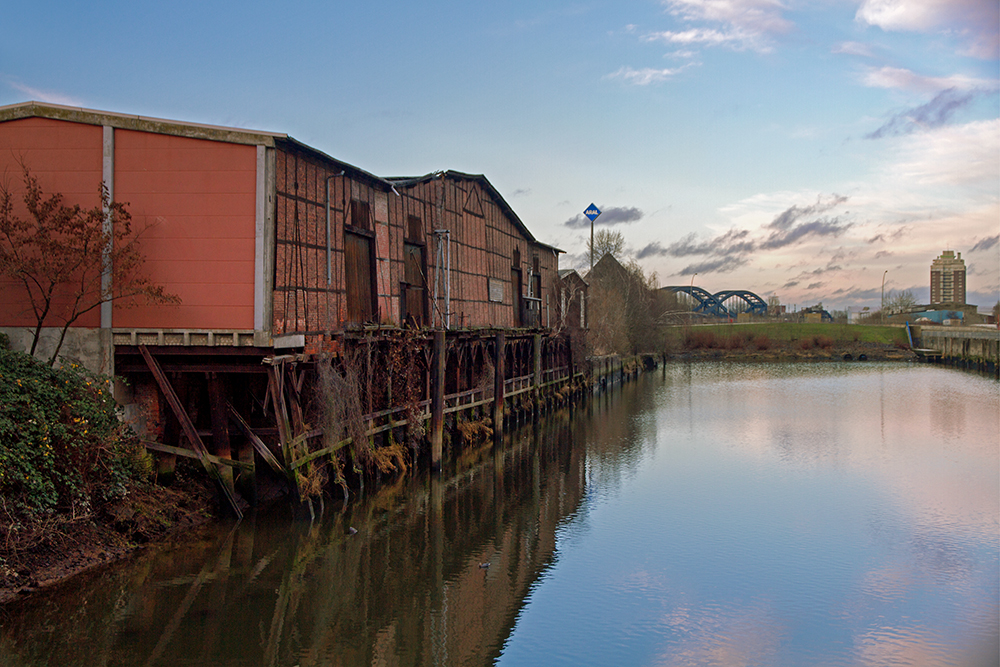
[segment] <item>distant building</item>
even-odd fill
[[[558,326],[570,329],[587,329],[586,301],[589,285],[585,279],[581,277],[575,269],[559,269],[557,288],[559,295],[559,313]]]
[[[950,250],[945,250],[939,257],[933,260],[930,271],[930,304],[937,304],[946,303],[953,304],[966,304],[966,268],[960,254]]]

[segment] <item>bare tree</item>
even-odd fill
[[[657,352],[662,349],[663,337],[656,319],[665,311],[677,305],[674,299],[658,290],[656,273],[646,274],[635,259],[622,264],[610,253],[605,253],[590,275],[590,329],[591,341],[596,353],[636,354],[646,352]]]
[[[610,254],[616,259],[621,260],[624,254],[625,242],[622,232],[603,229],[595,232],[592,248],[590,240],[587,241],[587,247],[588,255],[591,259],[592,266],[606,254]]]
[[[35,324],[30,353],[34,355],[44,326],[61,326],[60,336],[48,364],[54,365],[70,326],[82,316],[107,302],[130,307],[140,303],[179,303],[179,297],[167,293],[142,273],[144,258],[139,247],[139,234],[132,234],[131,216],[124,203],[112,201],[104,183],[100,188],[101,205],[88,209],[75,205],[65,205],[61,194],[45,195],[27,166],[22,164],[24,191],[22,197],[26,216],[22,217],[15,207],[16,195],[4,184],[0,184],[0,273],[22,287],[28,299]],[[105,273],[110,279],[110,285],[103,277]]]
[[[908,312],[917,305],[916,300],[913,294],[910,290],[904,290],[900,291],[891,291],[886,303],[886,308],[890,314],[895,314],[904,312]]]

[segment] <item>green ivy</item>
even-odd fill
[[[0,493],[16,510],[30,518],[62,511],[85,515],[97,504],[126,494],[128,481],[144,473],[147,467],[144,451],[119,418],[119,409],[111,394],[111,379],[93,374],[74,362],[55,370],[26,354],[0,348]]]

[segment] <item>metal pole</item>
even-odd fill
[[[881,322],[884,326],[885,320],[885,309],[884,290],[885,278],[888,271],[889,270],[885,270],[883,274],[882,284],[881,307],[880,311],[881,313]]]
[[[595,253],[594,244],[594,221],[595,220],[591,219],[590,249],[590,270],[592,271],[594,263],[594,251]]]
[[[446,231],[447,247],[447,267],[445,291],[445,328],[450,330],[450,317],[451,313],[450,308],[450,296],[451,274],[451,255],[450,234],[450,230]]]

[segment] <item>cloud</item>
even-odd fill
[[[996,89],[997,85],[995,81],[974,78],[962,75],[955,75],[948,77],[930,77],[921,75],[907,69],[885,66],[878,68],[870,67],[865,69],[862,79],[864,85],[875,88],[908,90],[927,94],[931,93],[936,94],[947,89],[969,90],[978,88],[987,90]]]
[[[674,76],[692,65],[692,62],[677,68],[666,68],[662,69],[648,68],[637,70],[630,67],[623,67],[616,71],[605,76],[604,79],[619,79],[634,85],[644,86],[654,83],[660,83],[674,77]]]
[[[764,53],[771,51],[770,36],[787,33],[793,25],[782,16],[784,6],[775,0],[664,0],[667,11],[685,23],[708,23],[714,27],[693,27],[683,30],[652,33],[645,38],[650,41],[661,41],[672,44],[691,45],[724,46],[738,51],[751,50]]]
[[[721,273],[726,273],[731,272],[740,267],[745,265],[749,262],[749,258],[720,258],[696,264],[692,264],[682,269],[679,273],[681,275],[705,274],[716,272]]]
[[[755,248],[754,242],[748,239],[750,231],[733,229],[720,236],[710,240],[700,241],[693,232],[665,248],[658,242],[651,243],[639,250],[636,255],[637,259],[660,256],[681,257],[697,255],[705,255],[721,257],[739,256],[753,252]]]
[[[816,203],[805,207],[801,207],[793,205],[774,218],[774,220],[765,227],[778,230],[787,230],[797,221],[803,217],[819,214],[830,210],[843,203],[847,202],[848,198],[844,196],[834,194],[828,202],[823,203],[819,196]]]
[[[950,88],[939,93],[928,103],[896,114],[880,127],[864,137],[870,139],[877,139],[886,136],[899,136],[921,129],[938,127],[947,123],[956,111],[968,106],[976,96],[973,92],[959,93],[956,88]]]
[[[970,252],[985,251],[990,249],[1000,243],[1000,235],[994,235],[994,236],[985,238],[976,242],[970,250]]]
[[[533,191],[529,188],[519,188],[514,190],[511,194],[512,197],[516,197],[529,195]]]
[[[806,289],[809,290],[818,289],[823,287],[825,283],[821,282],[816,282],[809,284]]]
[[[903,31],[948,34],[958,37],[964,44],[963,54],[985,59],[995,59],[1000,51],[1000,5],[994,0],[864,0],[856,13],[856,20],[889,31]]]
[[[873,53],[870,46],[866,44],[855,42],[842,42],[835,47],[832,51],[834,53],[867,57],[873,57]]]
[[[915,134],[901,150],[899,161],[892,165],[888,175],[891,181],[905,184],[909,187],[940,184],[955,185],[982,185],[994,192],[996,184],[1000,178],[1000,162],[997,158],[1000,153],[1000,119],[992,119],[955,126],[946,126]]]
[[[608,225],[627,224],[639,221],[643,218],[644,214],[640,209],[633,207],[611,207],[603,209],[601,214],[594,223],[595,225]],[[564,225],[571,228],[589,228],[591,223],[589,219],[581,213],[565,221]]]
[[[681,271],[682,275],[694,273],[727,272],[746,264],[753,258],[766,251],[772,251],[796,245],[814,237],[837,237],[853,227],[854,223],[842,221],[840,217],[829,218],[822,215],[849,201],[847,197],[834,194],[828,198],[818,197],[814,203],[804,206],[792,205],[777,215],[756,233],[746,229],[733,228],[712,238],[703,239],[692,233],[666,246],[658,241],[650,243],[638,251],[635,258],[672,257],[677,258],[695,256],[706,257],[704,262],[690,265]],[[819,275],[827,271],[841,270],[832,258],[827,267],[815,270],[812,274]],[[837,251],[838,257],[843,255],[843,249]]]
[[[31,100],[48,103],[79,107],[84,104],[77,98],[57,92],[44,90],[26,85],[14,80],[6,79],[6,83],[12,88],[26,95]]]
[[[902,226],[889,233],[887,238],[886,233],[880,233],[864,241],[868,244],[872,244],[880,242],[894,241],[898,241],[910,231],[911,227],[909,226]]]
[[[775,231],[765,240],[759,244],[761,250],[774,250],[798,243],[803,239],[810,236],[838,236],[852,227],[854,223],[841,223],[838,217],[831,220],[818,220],[797,225],[791,229]]]

